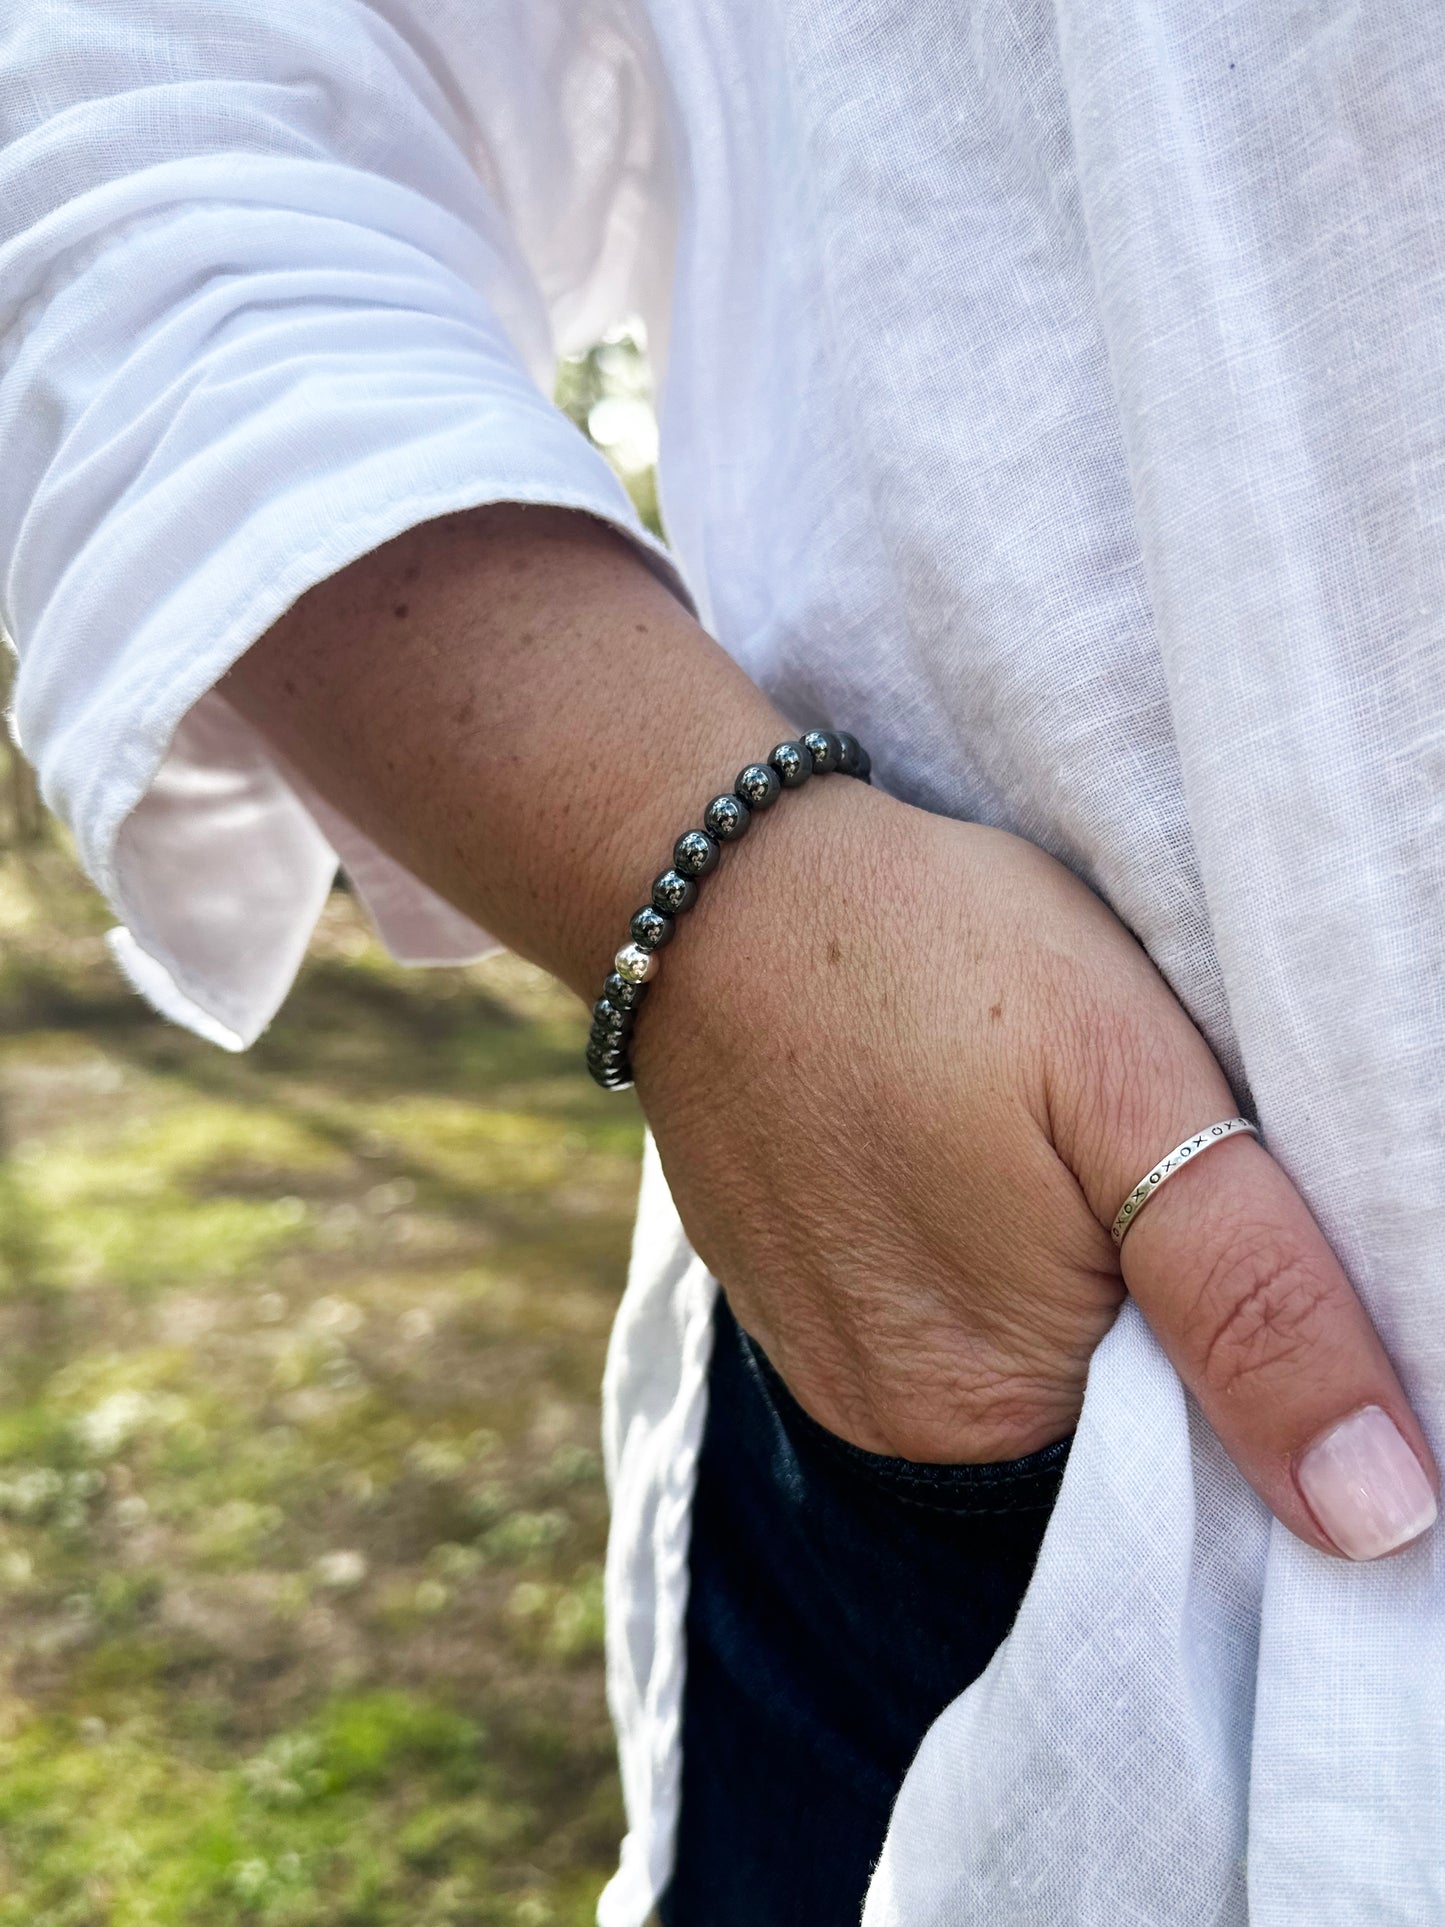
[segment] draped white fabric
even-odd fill
[[[251,1039],[283,997],[339,848],[356,864],[400,955],[458,956],[482,939],[302,794],[211,691],[227,664],[304,588],[417,519],[491,498],[573,503],[640,533],[607,470],[544,398],[553,354],[636,309],[664,360],[661,497],[683,581],[717,635],[794,717],[854,728],[892,790],[933,808],[1015,828],[1071,863],[1138,933],[1214,1046],[1366,1298],[1438,1445],[1445,1444],[1442,779],[1445,775],[1445,47],[1433,9],[1191,0],[380,0],[17,0],[0,32],[0,595],[21,659],[18,730],[127,928],[126,965],[163,1007],[232,1044]],[[868,1906],[867,1927],[1332,1927],[1437,1921],[1445,1911],[1445,1539],[1364,1569],[1324,1560],[1273,1527],[1196,1419],[1140,1320],[1127,1312],[1098,1355],[1077,1447],[1020,1622],[986,1676],[936,1723],[906,1783]],[[666,1870],[675,1801],[688,1488],[702,1414],[708,1294],[654,1170],[607,1390],[614,1495],[610,1657],[632,1831],[603,1920],[638,1927]]]

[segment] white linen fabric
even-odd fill
[[[213,689],[224,668],[300,591],[408,524],[494,498],[571,504],[624,526],[665,573],[603,465],[545,400],[553,356],[635,309],[662,361],[660,492],[681,580],[719,638],[793,717],[854,728],[890,789],[930,808],[1013,828],[1071,864],[1136,931],[1207,1036],[1360,1288],[1437,1444],[1445,1444],[1442,779],[1445,775],[1445,44],[1433,9],[1207,0],[215,0],[16,0],[0,33],[0,536],[4,622],[19,647],[18,732],[123,922],[126,967],[161,1006],[229,1044],[250,1040],[282,999],[339,851],[358,872],[399,955],[457,957],[483,941],[281,771]],[[1325,1560],[1273,1525],[1192,1413],[1142,1322],[1127,1310],[1097,1356],[1076,1449],[1020,1621],[985,1676],[938,1720],[906,1781],[867,1907],[867,1927],[1210,1927],[1432,1922],[1445,1914],[1445,1535],[1373,1568]],[[667,1873],[677,1796],[688,1498],[703,1413],[711,1291],[650,1164],[637,1251],[605,1390],[614,1505],[609,1659],[631,1828],[602,1921],[639,1927]]]

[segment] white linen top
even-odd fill
[[[284,777],[211,686],[301,590],[420,518],[494,499],[572,504],[641,534],[611,473],[546,399],[555,356],[636,310],[662,363],[660,493],[681,581],[714,632],[792,717],[855,729],[891,790],[934,809],[1011,827],[1070,863],[1136,931],[1209,1039],[1361,1290],[1439,1448],[1445,1409],[1444,851],[1445,847],[1445,40],[1435,8],[1223,0],[209,0],[13,0],[0,32],[0,598],[20,655],[17,731],[124,926],[122,961],[160,1007],[232,1046],[251,1040],[283,998],[340,851],[400,957],[467,955],[481,936]],[[1201,1425],[1141,1320],[1128,1308],[1099,1352],[1061,1498],[1016,1628],[982,1679],[939,1718],[906,1781],[868,1901],[866,1927],[1187,1927],[1424,1923],[1445,1917],[1445,1532],[1376,1567],[1329,1561],[1273,1524]],[[649,1161],[635,1261],[605,1386],[614,1511],[609,1665],[631,1827],[601,1920],[639,1927],[667,1873],[676,1805],[688,1501],[703,1411],[711,1292]]]

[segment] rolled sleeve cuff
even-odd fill
[[[462,962],[490,948],[486,935],[373,845],[286,772],[215,688],[228,669],[304,592],[406,529],[443,514],[497,502],[546,504],[586,512],[619,528],[685,603],[689,600],[665,549],[642,528],[614,472],[506,353],[460,355],[452,326],[390,315],[385,326],[385,361],[297,360],[289,373],[253,361],[240,377],[258,391],[226,431],[204,437],[98,521],[45,598],[22,661],[39,669],[18,691],[19,733],[38,761],[47,798],[72,827],[84,865],[123,921],[112,948],[131,982],[166,1015],[232,1049],[252,1043],[284,1000],[341,860],[392,953],[405,962]]]

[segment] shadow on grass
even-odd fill
[[[102,944],[103,914],[56,853],[0,867],[0,1604],[0,1927],[101,1927],[142,1918],[158,1927],[537,1927],[588,1920],[621,1828],[601,1679],[601,1566],[606,1518],[597,1442],[596,1384],[625,1262],[640,1133],[634,1106],[606,1102],[577,1070],[586,1014],[508,958],[463,971],[401,973],[379,956],[348,901],[332,902],[297,994],[254,1052],[231,1057],[159,1022],[116,981]]]

